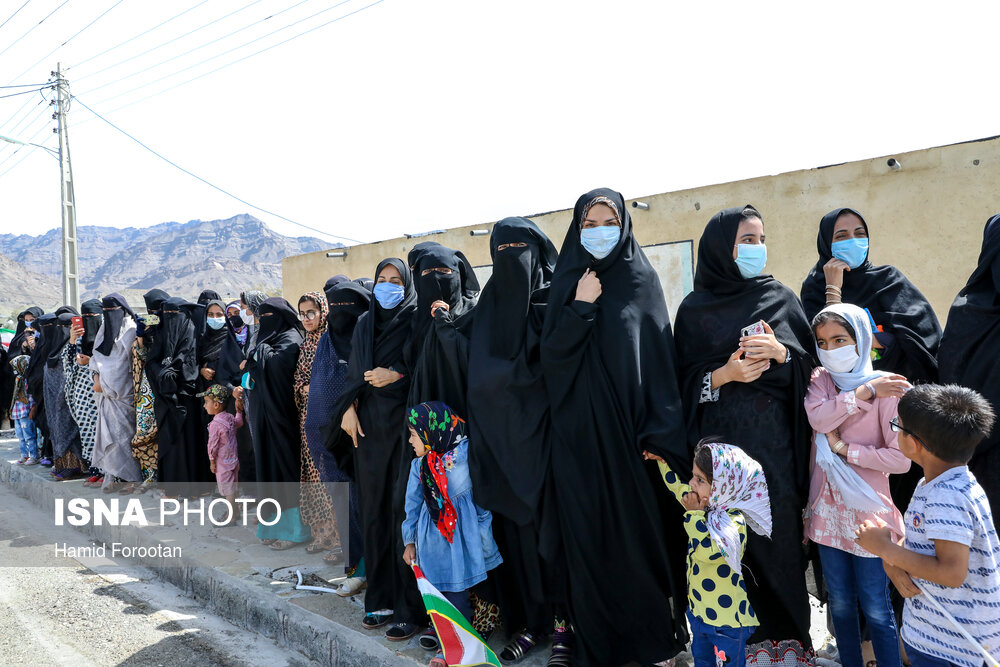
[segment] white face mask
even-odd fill
[[[254,321],[253,315],[245,310],[240,308],[240,314],[241,318],[246,325],[251,325]]]
[[[860,359],[855,345],[847,345],[833,350],[828,350],[818,349],[819,362],[829,371],[837,373],[848,373],[852,372]]]

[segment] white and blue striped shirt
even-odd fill
[[[951,588],[920,579],[916,581],[931,595],[996,659],[1000,658],[1000,543],[994,527],[990,508],[984,491],[966,465],[948,470],[929,482],[921,481],[914,493],[905,516],[905,548],[927,556],[935,556],[934,539],[959,543],[969,547],[969,572],[961,587]],[[903,617],[902,639],[920,652],[960,665],[982,667],[984,658],[921,594],[906,600]]]

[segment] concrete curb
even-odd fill
[[[394,648],[379,633],[374,636],[331,619],[340,616],[357,624],[361,617],[357,601],[346,600],[330,594],[293,592],[291,585],[270,576],[279,571],[293,574],[297,568],[305,574],[324,570],[319,557],[306,555],[300,548],[290,552],[273,552],[259,543],[227,548],[213,531],[204,528],[206,534],[196,536],[185,549],[188,553],[167,563],[162,557],[125,559],[150,568],[162,580],[184,591],[217,614],[238,626],[275,640],[278,645],[324,665],[337,666],[360,665],[382,667],[423,665],[431,657],[416,647],[415,640]],[[54,511],[56,497],[101,498],[100,490],[81,487],[81,481],[53,482],[45,468],[15,466],[9,461],[18,459],[17,442],[5,437],[0,440],[0,482],[12,488],[14,492],[48,511]],[[152,548],[178,546],[177,534],[163,535],[170,530],[163,526],[88,526],[70,527],[99,543]],[[252,573],[244,562],[238,565],[227,559],[227,549],[235,555],[259,549],[261,562],[271,560],[271,564]],[[271,569],[278,559],[285,563],[285,567]],[[142,497],[144,505],[153,501],[146,494]]]

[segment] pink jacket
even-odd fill
[[[208,426],[209,437],[208,442],[208,458],[215,461],[217,470],[223,470],[238,466],[238,446],[236,436],[236,431],[243,426],[243,418],[241,414],[234,415],[227,412],[223,412],[216,415]]]
[[[874,557],[854,543],[854,531],[867,519],[886,522],[900,538],[903,534],[903,518],[893,504],[889,490],[889,474],[905,473],[912,463],[898,449],[896,433],[892,431],[888,422],[897,415],[898,398],[875,398],[872,402],[856,399],[854,392],[839,392],[831,377],[824,367],[813,371],[805,402],[806,413],[814,432],[826,434],[837,430],[847,447],[846,461],[874,490],[891,511],[878,514],[862,512],[847,507],[838,491],[831,486],[823,469],[816,464],[815,433],[811,453],[809,501],[804,514],[806,537],[817,543],[864,557]]]

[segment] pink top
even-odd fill
[[[898,539],[904,535],[902,515],[893,504],[889,490],[889,474],[905,473],[912,463],[899,451],[896,434],[888,424],[897,414],[898,398],[888,397],[865,401],[856,398],[854,391],[839,392],[827,370],[819,366],[813,372],[805,403],[805,410],[814,432],[826,434],[836,430],[847,447],[846,461],[877,494],[891,511],[878,514],[858,511],[846,506],[840,492],[828,482],[826,474],[816,462],[816,447],[814,434],[811,452],[809,500],[804,515],[806,537],[817,543],[863,557],[875,557],[856,545],[854,541],[856,528],[869,519],[883,521],[891,527]]]
[[[208,453],[209,459],[215,461],[217,470],[226,470],[238,466],[238,448],[236,431],[243,426],[242,414],[237,413],[236,415],[226,412],[221,412],[215,416],[208,426],[209,437],[208,442]]]

